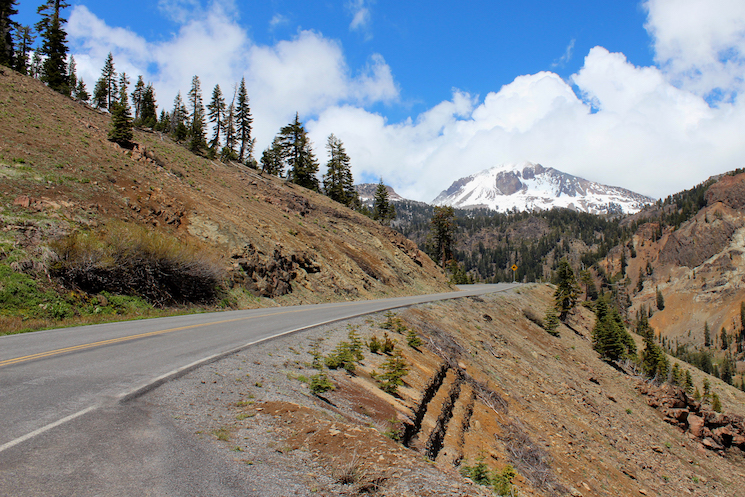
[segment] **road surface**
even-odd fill
[[[138,444],[131,434],[152,423],[158,424],[154,414],[142,412],[129,401],[149,390],[186,372],[264,340],[316,326],[365,314],[432,301],[485,294],[512,288],[514,284],[462,286],[459,292],[378,300],[210,313],[52,330],[0,337],[0,495],[139,495],[143,479],[133,474],[131,482],[119,482],[115,492],[100,491],[85,482],[100,482],[106,471],[112,471],[112,478],[121,478],[128,463],[126,457],[137,458],[139,464],[159,453],[149,470],[152,478],[173,479],[173,488],[163,495],[230,495],[240,491],[239,475],[222,475],[214,490],[208,480],[184,483],[196,474],[209,472],[207,461],[218,462],[199,451],[205,450],[177,433],[161,433],[158,446]],[[116,455],[123,460],[111,461],[113,451],[102,444],[130,444],[130,455]],[[179,456],[169,464],[162,457],[176,448],[197,454],[186,458]],[[226,468],[212,468],[212,474],[221,474]],[[237,486],[234,491],[229,488],[232,480]],[[200,466],[190,471],[189,464]]]

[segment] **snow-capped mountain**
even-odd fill
[[[378,187],[378,183],[365,183],[355,185],[355,188],[362,202],[366,204],[372,204],[374,200],[374,197]],[[398,194],[391,186],[386,185],[386,189],[388,193],[388,201],[394,202],[406,200]]]
[[[528,162],[518,164],[507,164],[492,168],[456,181],[432,201],[433,205],[441,206],[446,205],[458,208],[488,208],[499,211],[548,209],[560,207],[597,214],[614,214],[639,212],[645,205],[655,202],[655,199],[622,188],[608,186],[593,182],[550,168]]]

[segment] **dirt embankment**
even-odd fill
[[[643,382],[599,361],[590,343],[593,314],[582,308],[572,319],[572,330],[562,325],[560,338],[552,337],[525,316],[542,315],[551,300],[552,288],[535,284],[511,292],[412,307],[397,314],[407,328],[415,330],[425,343],[417,348],[407,346],[407,335],[381,329],[387,318],[380,313],[266,343],[197,372],[154,393],[150,400],[172,411],[185,427],[234,452],[235,464],[241,464],[268,496],[277,491],[265,473],[281,467],[285,485],[299,495],[397,495],[401,496],[490,495],[488,490],[460,477],[457,468],[482,461],[500,472],[511,463],[519,475],[513,480],[521,495],[628,496],[744,496],[745,461],[736,447],[720,453],[706,449],[699,440],[672,423],[639,390]],[[350,325],[366,340],[389,333],[411,368],[396,396],[380,390],[376,376],[388,355],[365,352],[353,374],[340,370],[328,372],[337,389],[315,397],[306,384],[315,372],[310,352],[317,343],[324,354],[332,352],[340,341],[346,340]],[[709,377],[726,411],[742,415],[745,395]],[[703,377],[694,371],[694,381],[700,390]]]
[[[253,306],[358,299],[449,290],[446,277],[432,261],[411,242],[394,231],[319,194],[237,164],[226,164],[193,154],[166,136],[145,130],[135,130],[136,147],[128,151],[106,140],[111,117],[53,92],[35,80],[5,69],[0,76],[0,241],[29,252],[29,258],[41,258],[43,248],[49,240],[79,229],[94,228],[116,221],[139,224],[190,243],[203,245],[221,259],[230,285],[246,291],[239,304]],[[276,300],[260,302],[250,296]]]

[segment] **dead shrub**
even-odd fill
[[[545,325],[544,320],[531,309],[528,308],[523,309],[523,314],[527,319],[540,327],[545,329]]]
[[[519,472],[536,488],[547,491],[549,495],[560,495],[566,493],[566,489],[558,482],[551,467],[551,456],[543,449],[534,443],[522,428],[519,421],[514,421],[504,426],[504,435],[500,437],[511,457],[512,462]]]
[[[217,297],[223,277],[223,271],[218,263],[204,251],[184,243],[177,239],[142,227],[115,223],[99,231],[76,232],[53,242],[51,246],[53,254],[50,258],[49,265],[50,274],[60,280],[65,286],[82,290],[91,293],[106,291],[117,294],[141,296],[153,305],[160,306],[191,303],[202,304],[213,302]]]
[[[386,480],[383,476],[373,474],[364,464],[362,460],[355,453],[351,458],[335,468],[332,475],[338,484],[353,486],[352,494],[372,494],[377,492]]]

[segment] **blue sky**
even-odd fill
[[[227,93],[242,76],[246,77],[255,117],[256,156],[297,110],[306,123],[322,163],[325,158],[324,139],[332,131],[345,142],[357,180],[384,179],[407,197],[429,201],[458,178],[501,163],[529,161],[661,198],[716,174],[745,165],[745,145],[741,144],[745,112],[741,95],[745,70],[745,3],[740,0],[554,1],[443,1],[327,0],[317,1],[275,0],[258,2],[187,0],[134,1],[120,2],[73,0],[66,14],[71,48],[78,63],[78,71],[91,89],[110,50],[118,69],[153,82],[161,108],[170,109],[176,91],[188,92],[192,74],[200,75],[206,100],[216,83]],[[23,2],[16,20],[26,25],[36,22],[35,4]]]

